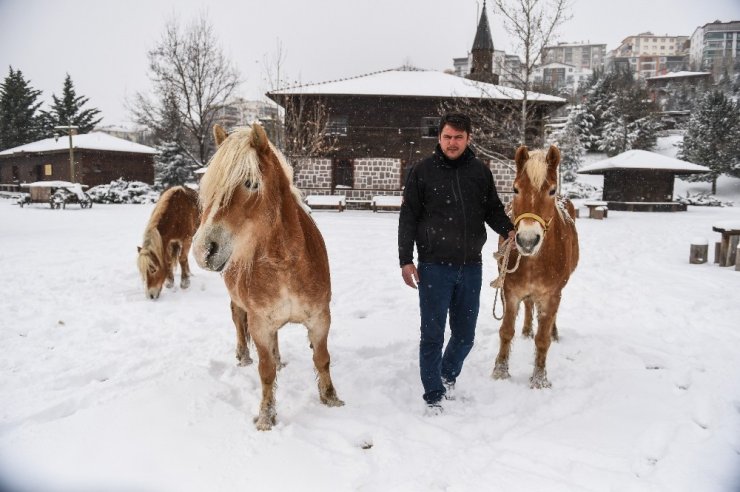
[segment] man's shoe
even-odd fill
[[[450,381],[443,379],[442,381],[445,389],[445,394],[444,396],[445,400],[455,400],[455,396],[454,392],[455,388],[455,381]]]
[[[433,403],[428,403],[426,407],[425,414],[427,416],[438,416],[443,414],[444,410],[440,402],[435,402]]]

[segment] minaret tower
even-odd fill
[[[472,54],[472,64],[471,71],[467,78],[473,80],[496,84],[499,82],[499,76],[493,73],[493,61],[494,47],[486,11],[486,0],[484,0],[482,12],[479,21],[476,34],[471,52]]]

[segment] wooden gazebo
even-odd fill
[[[604,176],[602,200],[607,202],[609,210],[644,211],[656,212],[661,211],[686,211],[686,205],[672,200],[675,176],[709,172],[710,170],[706,167],[659,154],[642,150],[630,150],[616,156],[585,166],[577,172],[581,174],[600,174]]]

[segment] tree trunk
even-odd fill
[[[714,176],[712,180],[712,187],[711,194],[714,195],[716,194],[717,176]]]

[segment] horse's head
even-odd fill
[[[137,247],[138,253],[137,265],[145,285],[146,290],[146,294],[149,299],[157,299],[161,293],[162,287],[167,279],[169,271],[166,258],[162,239],[156,228],[151,228],[145,232],[144,244],[140,247]],[[181,243],[178,241],[170,241],[170,258],[177,258],[180,253]]]
[[[525,256],[536,255],[545,239],[545,235],[555,216],[559,214],[556,204],[557,180],[557,172],[560,161],[560,153],[555,146],[551,146],[547,152],[543,150],[536,150],[529,152],[526,146],[520,146],[516,152],[515,159],[517,172],[514,184],[514,197],[511,204],[516,230],[516,246],[521,255]]]
[[[202,209],[201,222],[193,241],[193,250],[197,263],[203,268],[215,271],[222,271],[232,257],[234,251],[253,251],[258,240],[267,236],[269,231],[275,224],[284,196],[291,193],[292,173],[282,157],[269,141],[261,126],[255,123],[251,128],[241,129],[229,135],[218,125],[214,125],[214,136],[218,147],[202,179],[200,187],[200,198]]]

